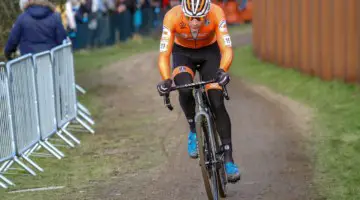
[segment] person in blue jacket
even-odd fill
[[[52,48],[62,44],[67,38],[67,33],[63,26],[59,13],[55,12],[55,6],[51,3],[46,0],[20,0],[20,7],[24,12],[18,16],[15,22],[11,31],[6,45],[4,51],[4,55],[10,61],[12,53],[16,52],[17,48],[19,48],[21,55],[31,53],[33,54],[52,49]]]

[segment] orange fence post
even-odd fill
[[[345,5],[345,9],[347,14],[346,17],[346,26],[348,31],[346,36],[347,42],[347,57],[344,58],[347,60],[346,73],[346,81],[348,82],[355,83],[358,79],[359,75],[357,71],[357,69],[360,63],[358,61],[359,53],[359,36],[360,30],[358,25],[357,24],[359,20],[359,18],[357,18],[357,14],[359,11],[357,5],[358,0],[348,0],[343,2],[347,5]]]
[[[300,35],[300,30],[301,17],[302,17],[300,13],[300,5],[299,1],[290,1],[292,2],[292,6],[291,13],[292,17],[290,22],[292,27],[291,26],[292,31],[291,36],[292,34],[291,40],[293,44],[292,47],[293,57],[292,64],[294,68],[300,69],[300,52],[301,48],[300,40],[301,42]]]
[[[255,9],[254,12],[258,12],[260,16],[258,21],[252,24],[258,23],[261,28],[259,32],[259,37],[261,38],[260,53],[261,55],[259,56],[263,59],[267,60],[268,53],[267,49],[268,41],[268,33],[269,35],[268,23],[266,19],[267,15],[267,10],[268,12],[267,5],[268,5],[266,1],[254,0],[253,1],[254,5],[253,3]]]
[[[292,20],[291,13],[293,1],[287,1],[285,0],[284,3],[286,5],[284,11],[283,9],[283,14],[284,34],[284,44],[283,61],[282,61],[285,67],[293,67],[292,65],[293,53],[291,37],[292,32],[291,29],[291,18]]]
[[[300,47],[301,51],[300,56],[300,64],[301,70],[305,73],[309,74],[310,73],[309,66],[309,50],[310,52],[309,43],[309,20],[311,20],[308,14],[308,9],[310,5],[310,4],[309,0],[304,0],[300,1],[297,2],[299,2],[300,12],[300,20],[301,18],[300,25],[301,28],[300,33],[301,34],[300,41]]]
[[[275,14],[274,14],[275,12],[276,4],[272,3],[269,3],[267,4],[269,9],[267,13],[267,21],[269,33],[268,48],[268,57],[271,62],[275,63],[276,47],[276,42],[275,44],[276,39]]]
[[[332,50],[333,48],[333,40],[334,31],[333,33],[334,17],[333,15],[334,13],[330,11],[333,10],[333,4],[334,0],[321,0],[322,11],[320,15],[320,24],[319,24],[321,31],[321,36],[320,40],[321,40],[320,44],[321,53],[320,58],[321,56],[322,72],[321,78],[325,80],[331,80],[333,77],[333,63],[334,55]]]
[[[346,23],[345,12],[346,14],[347,10],[345,10],[345,1],[341,1],[335,0],[334,3],[334,11],[333,16],[335,17],[334,22],[334,39],[333,37],[334,43],[334,74],[337,79],[345,80],[344,79],[345,74],[346,58],[345,60],[346,54],[346,41],[347,33],[345,25]]]
[[[257,23],[253,24],[252,29],[252,36],[253,50],[257,57],[259,56],[260,51],[261,47],[262,39],[259,34],[261,27],[262,22],[260,18],[259,20],[260,15],[261,17],[260,12],[255,12],[253,18]]]
[[[313,0],[311,5],[310,8],[311,11],[309,12],[311,17],[310,24],[311,24],[310,39],[311,48],[310,55],[310,70],[312,75],[320,76],[321,74],[321,64],[320,53],[321,51],[320,46],[321,42],[320,37],[320,29],[319,25],[320,21],[320,15],[319,17],[321,7],[320,4],[320,0]]]
[[[275,58],[275,63],[281,66],[283,65],[282,61],[283,45],[283,32],[282,15],[282,11],[284,7],[283,2],[283,0],[273,0],[275,8],[274,12],[275,22],[275,27],[276,32],[275,33],[275,55],[274,60]]]

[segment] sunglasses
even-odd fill
[[[204,21],[205,19],[205,17],[190,17],[186,16],[186,19],[189,21],[191,21],[195,19],[195,20],[200,21]]]

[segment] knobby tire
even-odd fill
[[[217,170],[215,164],[209,171],[207,168],[205,164],[206,160],[209,160],[204,156],[211,156],[211,149],[208,148],[212,145],[209,145],[209,140],[205,137],[208,135],[206,118],[202,116],[202,120],[196,122],[197,135],[199,144],[199,157],[201,170],[203,178],[204,186],[209,200],[220,200],[219,192],[218,187],[219,189],[218,182],[218,175]],[[209,151],[206,155],[205,149]],[[211,184],[210,182],[211,179]]]

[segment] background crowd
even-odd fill
[[[8,38],[4,50],[5,57],[9,59],[11,54],[18,50],[20,55],[28,53],[36,53],[50,49],[60,44],[66,39],[71,39],[74,50],[103,47],[113,45],[119,42],[124,42],[130,39],[136,39],[142,36],[152,34],[158,38],[161,33],[162,21],[166,12],[173,7],[180,4],[182,0],[19,0],[19,14],[16,19],[11,22],[11,29],[9,24],[5,25]],[[246,13],[244,11],[250,1],[244,0],[214,0],[213,2],[222,4],[226,10],[228,23],[237,24],[246,21]],[[0,4],[3,6],[8,4]]]
[[[123,42],[131,38],[136,38],[142,35],[148,35],[155,31],[159,31],[163,17],[167,10],[176,5],[180,4],[180,0],[69,0],[65,3],[57,6],[57,11],[61,13],[62,18],[62,22],[66,28],[67,32],[73,43],[74,49],[78,49],[107,46],[112,45],[119,41]]]

